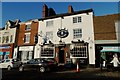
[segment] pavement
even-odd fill
[[[111,77],[116,78],[120,78],[120,71],[107,71],[107,69],[103,69],[101,72],[100,68],[86,68],[82,69],[78,69],[80,70],[78,72],[77,69],[67,69],[55,72],[58,73],[82,73],[95,74],[97,76],[108,77],[106,78]]]

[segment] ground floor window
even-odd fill
[[[8,51],[6,52],[0,52],[0,60],[5,59],[9,59],[9,56],[10,52]]]
[[[110,52],[102,52],[100,53],[102,60],[107,61],[109,63],[112,61],[114,53],[115,54],[117,54],[118,59],[120,62],[120,52],[114,52],[108,51]]]
[[[75,44],[72,48],[71,50],[70,48],[70,53],[71,57],[73,57],[76,58],[74,57],[79,58],[87,58],[88,56],[88,52],[87,45],[83,45]]]
[[[23,61],[29,60],[33,58],[33,51],[21,51],[19,52],[20,56],[20,60]]]
[[[51,58],[49,57],[53,58],[54,56],[54,47],[41,47],[41,57],[48,57]]]

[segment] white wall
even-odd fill
[[[6,30],[1,30],[0,33],[1,40],[0,44],[3,44],[1,45],[6,44],[15,43],[13,42],[15,42],[16,32],[16,28],[11,28],[10,30],[10,28]],[[6,43],[6,41],[3,43],[2,43],[4,35],[5,36],[9,36],[9,40],[8,43]],[[11,34],[13,37],[12,38],[12,42],[10,42],[10,38]]]
[[[117,42],[120,43],[120,20],[116,20],[115,22],[115,26],[117,38]]]
[[[13,58],[16,59],[17,58],[18,48],[19,47],[15,48],[14,47],[14,51]]]
[[[35,46],[34,54],[34,58],[40,58],[40,54],[41,48],[38,44]]]
[[[93,22],[93,14],[91,11],[91,14],[90,12],[88,16],[86,13],[74,15],[68,16],[64,16],[63,20],[61,17],[57,18],[51,19],[40,21],[39,22],[39,27],[38,32],[39,34],[42,30],[43,35],[45,35],[47,31],[53,31],[53,38],[52,42],[55,44],[59,44],[60,39],[57,35],[57,32],[59,28],[62,29],[60,28],[64,28],[68,29],[69,35],[65,38],[64,38],[61,40],[67,44],[71,44],[71,41],[77,40],[78,39],[73,39],[73,29],[80,28],[82,29],[82,38],[80,38],[80,40],[84,40],[84,41],[89,43],[89,63],[91,64],[95,64],[95,52],[94,37]],[[77,17],[75,16],[81,16],[82,18],[82,22],[78,23],[73,23],[73,17]],[[54,25],[50,27],[46,27],[46,21],[50,21],[52,20],[54,21]],[[39,37],[39,41],[38,44],[39,44],[43,43],[40,41],[42,41],[42,37]]]

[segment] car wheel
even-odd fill
[[[9,70],[11,70],[11,66],[10,65],[6,68]]]
[[[45,73],[45,67],[40,67],[39,71],[43,73],[44,71]]]
[[[21,65],[19,68],[20,73],[21,72],[25,70],[24,69]]]

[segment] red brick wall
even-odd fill
[[[14,45],[15,44],[10,44],[10,47],[9,52],[10,50],[9,58],[12,58],[14,51],[13,53]]]
[[[14,45],[15,44],[11,44],[7,45],[1,45],[4,46],[10,46],[10,48],[6,48],[0,49],[1,52],[8,52],[9,51],[10,52],[9,57],[10,58],[12,58],[14,51],[13,53]]]
[[[31,31],[30,40],[30,44],[34,44],[34,38],[35,36],[38,32],[38,22],[32,22],[31,27]]]
[[[18,46],[23,45],[24,45],[24,40],[25,28],[26,25],[25,24],[21,24],[19,27],[19,28],[18,32],[19,30],[18,37],[18,41],[17,39],[18,45]]]
[[[18,46],[27,45],[34,45],[35,44],[34,41],[34,37],[38,32],[38,24],[40,23],[32,21],[31,26],[31,30],[29,31],[25,31],[25,25],[26,27],[25,23],[20,25],[19,28],[18,32],[19,30],[18,34],[18,38],[17,42]],[[30,32],[30,43],[25,44],[24,41],[24,37],[25,33],[28,33],[26,32]]]

